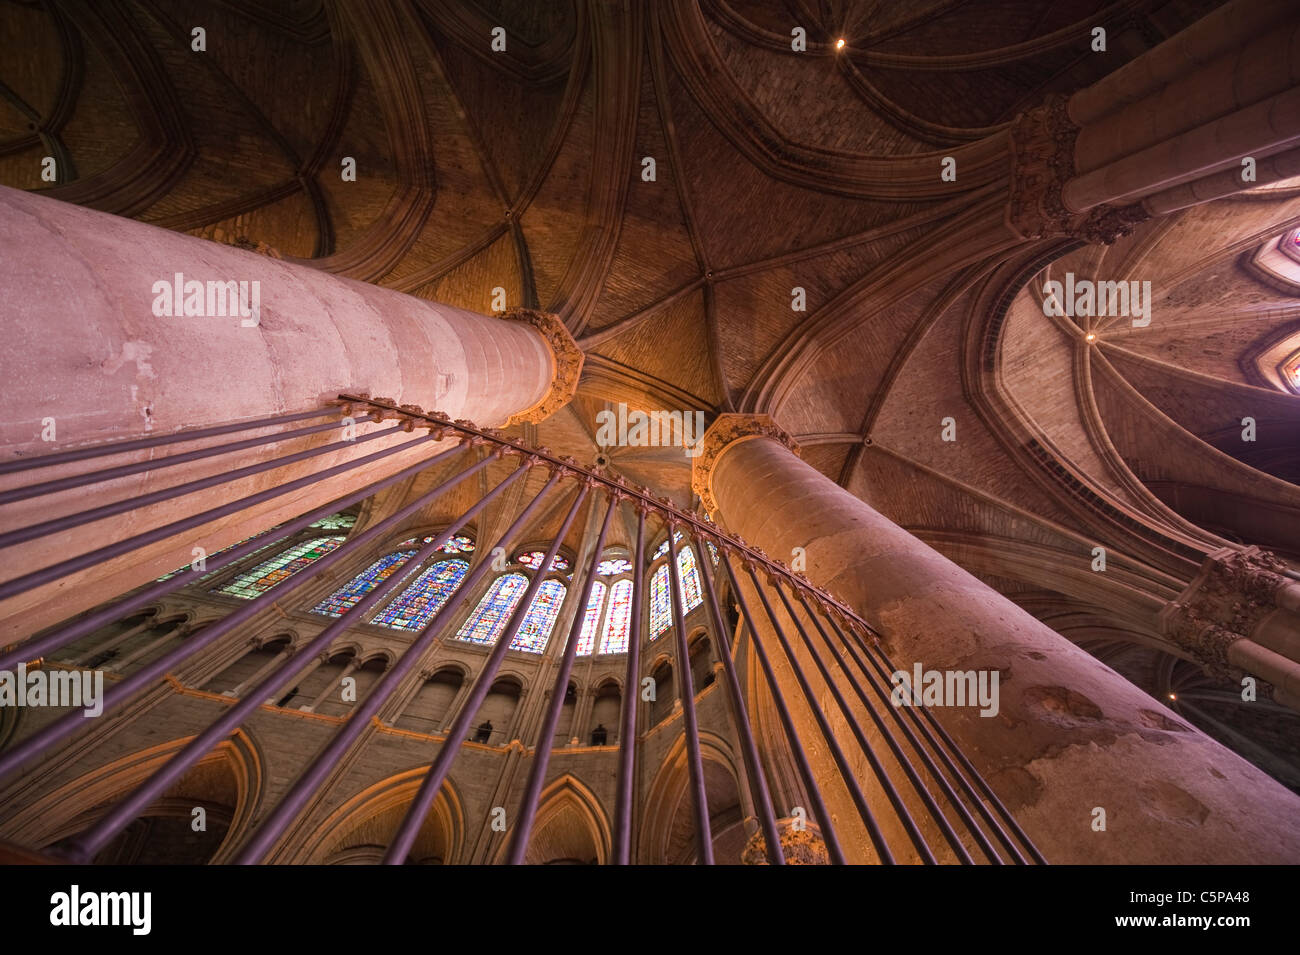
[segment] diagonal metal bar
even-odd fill
[[[615,805],[614,864],[627,865],[631,862],[632,799],[634,793],[637,746],[637,719],[644,604],[644,553],[646,506],[641,502],[637,503],[637,526],[633,568],[632,615],[619,730],[619,756]]]
[[[763,646],[746,598],[739,586],[738,577],[730,562],[729,548],[723,546],[719,565],[726,570],[732,590],[750,635],[750,645],[754,650],[766,682],[806,793],[832,862],[836,864],[844,864],[846,860],[830,815],[827,809],[783,694],[775,678],[770,661]]]
[[[602,558],[605,543],[612,520],[621,500],[620,496],[612,495],[591,559],[553,686],[552,692],[538,736],[532,765],[521,801],[507,857],[509,865],[523,864],[553,745],[553,738],[564,702],[565,694],[576,656],[579,638],[585,621],[586,609],[597,574],[596,570]]]
[[[728,688],[728,697],[733,722],[740,740],[740,747],[753,800],[758,813],[760,827],[764,835],[766,852],[771,865],[785,865],[776,820],[776,815],[767,780],[753,735],[751,722],[732,655],[730,640],[720,611],[711,568],[697,537],[696,542],[697,552],[700,556],[699,566],[707,603],[710,609]]]
[[[290,594],[397,525],[397,520],[390,518],[375,525],[261,595],[129,676],[106,691],[101,703],[106,712],[157,680],[178,664],[209,646],[225,634],[247,622],[279,600]],[[0,778],[55,742],[68,736],[85,725],[79,712],[75,710],[33,732],[12,748],[0,754]],[[487,466],[492,459],[486,458],[449,479],[444,486],[450,486],[473,475]],[[407,513],[405,507],[398,515]]]
[[[532,601],[539,589],[590,488],[589,482],[580,485],[574,501],[532,580],[517,606],[505,631],[497,640],[469,695],[452,724],[440,749],[399,827],[383,859],[385,865],[400,864],[404,862],[460,748],[472,721],[490,689],[511,642],[522,625]],[[501,538],[503,542],[512,541],[531,513],[532,504]],[[533,505],[558,481],[561,472],[556,471]]]
[[[168,580],[156,581],[135,595],[105,606],[55,631],[20,643],[13,650],[0,654],[0,669],[5,669],[21,661],[43,656],[132,613],[164,596],[189,584],[198,576],[214,574],[246,557],[266,544],[262,534],[210,559],[202,572],[188,567]],[[351,470],[427,441],[441,440],[441,436],[431,436],[347,462],[311,476],[252,495],[226,505],[99,549],[65,563],[10,581],[0,590],[34,577],[39,579],[31,586],[77,571],[87,559],[92,564],[209,522],[225,515],[309,485],[321,479]],[[438,465],[462,451],[462,444],[410,466],[381,481],[330,502],[274,530],[287,537],[340,510],[359,502],[424,470]],[[61,572],[65,564],[77,564]]]
[[[685,628],[678,553],[674,539],[677,533],[677,524],[670,519],[667,523],[669,550],[668,556],[670,600],[673,617],[677,653],[676,680],[683,713],[683,720],[698,860],[700,864],[714,865],[712,838],[695,700],[695,695]]]

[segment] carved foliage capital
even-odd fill
[[[825,843],[816,829],[805,822],[796,828],[793,819],[786,818],[777,821],[779,840],[784,860],[789,865],[830,865],[830,855]],[[766,842],[761,830],[753,833],[742,852],[741,861],[743,865],[767,865]]]
[[[713,469],[724,450],[735,442],[758,437],[767,437],[776,440],[798,455],[801,451],[793,438],[767,414],[722,414],[714,421],[700,440],[701,451],[694,459],[692,473],[692,485],[709,513],[716,513],[718,509],[711,487]]]
[[[1007,209],[1007,223],[1026,238],[1070,236],[1092,243],[1110,244],[1150,217],[1140,203],[1119,207],[1102,205],[1083,213],[1071,213],[1062,202],[1062,191],[1066,183],[1075,176],[1074,149],[1080,130],[1067,115],[1066,96],[1051,94],[1042,106],[1022,112],[1012,123],[1010,133],[1012,164],[1010,198]]]
[[[1241,549],[1226,549],[1207,556],[1198,575],[1162,615],[1166,634],[1212,673],[1222,676],[1229,675],[1227,650],[1237,640],[1250,636],[1261,620],[1276,608],[1275,594],[1289,580],[1283,573],[1286,566],[1280,559],[1254,546]]]
[[[576,392],[584,362],[584,354],[558,316],[538,310],[518,307],[500,314],[502,319],[524,322],[536,328],[545,340],[553,355],[554,373],[551,388],[541,401],[529,408],[514,414],[507,420],[505,427],[523,423],[538,423],[549,417],[569,402]]]

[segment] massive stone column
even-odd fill
[[[723,415],[711,426],[695,464],[695,487],[709,510],[728,529],[779,558],[805,547],[808,578],[838,595],[877,627],[894,664],[901,669],[1000,671],[1000,698],[997,716],[981,717],[977,708],[937,707],[935,715],[997,792],[1052,863],[1300,863],[1300,798],[1213,740],[1174,717],[1148,695],[799,459],[762,416]],[[817,751],[818,775],[832,776],[825,753]],[[1094,830],[1098,807],[1105,812],[1105,831]]]
[[[1044,105],[1018,116],[1011,129],[1012,191],[1006,222],[1026,238],[1069,234],[1090,241],[1112,241],[1145,219],[1297,174],[1300,169],[1300,78],[1293,65],[1300,46],[1300,20],[1292,0],[1233,0],[1113,73],[1069,97],[1050,95]],[[1254,167],[1250,177],[1243,176],[1242,160],[1249,157]]]
[[[145,437],[320,408],[343,392],[365,392],[491,426],[541,419],[566,402],[576,388],[582,355],[555,316],[520,309],[503,321],[246,251],[11,189],[0,188],[0,243],[5,303],[0,314],[0,373],[5,381],[6,407],[0,426],[0,461],[39,456],[98,443]],[[208,554],[432,455],[439,447],[429,441],[375,464],[261,505],[11,599],[0,606],[0,646],[189,562],[193,546],[202,546]],[[144,531],[417,437],[399,433],[0,550],[0,581]],[[336,430],[92,485],[0,506],[0,532],[340,440]],[[150,459],[158,448],[0,476],[0,490]],[[270,433],[270,428],[168,446],[164,453],[177,453]],[[391,425],[361,424],[356,437]],[[291,425],[296,428],[325,422],[321,417]]]

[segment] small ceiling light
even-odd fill
[[[1177,698],[1175,693],[1172,692],[1168,694],[1170,700],[1176,700]]]
[[[1086,334],[1085,339],[1087,342],[1091,342],[1095,341],[1096,337],[1095,333],[1090,332]]]
[[[837,50],[845,48],[846,42],[844,38],[839,38],[836,42],[835,46]]]

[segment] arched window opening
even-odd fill
[[[497,578],[474,611],[458,632],[458,638],[486,645],[495,645],[531,582],[527,574],[514,571]],[[567,595],[567,587],[562,579],[545,579],[533,597],[509,649],[540,654],[544,651]],[[545,552],[529,550],[519,553],[515,559],[520,566],[536,572],[541,568],[546,556]],[[563,572],[571,567],[570,559],[558,554],[550,562],[550,572]]]
[[[461,560],[446,560],[433,564],[428,568],[396,598],[390,602],[371,619],[371,624],[412,632],[421,632],[460,586],[468,570],[468,564]]]
[[[574,684],[570,683],[566,689],[564,698],[552,745],[557,748],[571,744],[574,740],[574,722],[577,708],[578,696],[577,690]]]
[[[438,671],[423,683],[413,699],[404,709],[394,725],[399,728],[429,734],[435,733],[440,729],[463,685],[463,674],[456,668],[448,667]]]
[[[321,519],[311,525],[311,529],[332,530],[350,530],[355,524],[357,515],[346,513],[337,513]]]
[[[603,684],[597,689],[593,702],[590,719],[591,731],[590,745],[596,746],[617,744],[621,713],[621,694],[618,684],[612,680]]]
[[[222,555],[266,534],[270,534],[275,528],[247,537],[215,552],[207,557],[213,559]],[[271,547],[283,542],[284,538],[280,537],[270,541],[246,556],[245,560],[263,552]],[[187,570],[193,565],[185,564],[172,571],[157,578],[157,582],[166,581]],[[206,579],[221,571],[213,571],[196,578],[201,581]]]
[[[471,642],[490,646],[495,643],[528,586],[528,578],[519,573],[510,573],[497,578],[457,634],[458,638]]]
[[[241,558],[236,564],[243,563],[271,548],[283,543],[293,535],[275,537],[274,533],[282,525],[277,525],[264,531],[254,534],[220,549],[214,553],[206,555],[207,559],[214,559],[258,538],[270,537],[264,545]],[[356,519],[355,515],[338,513],[314,522],[307,530],[349,530],[354,524]],[[157,578],[157,582],[165,581],[189,569],[191,565],[187,564]],[[197,581],[201,582],[224,572],[227,567],[197,576]]]
[[[388,668],[389,662],[384,655],[375,655],[358,664],[355,660],[327,691],[314,708],[314,712],[331,716],[341,716],[347,714],[364,700],[370,689]],[[347,680],[355,681],[348,685]]]
[[[669,544],[667,538],[658,545],[651,557],[651,562],[659,559],[667,554],[669,550]],[[682,542],[683,534],[680,530],[673,533],[673,540],[674,544]]]
[[[670,572],[666,559],[652,573],[650,588],[650,639],[654,640],[673,625],[673,611],[669,591]],[[679,581],[679,594],[684,615],[691,612],[703,602],[702,588],[695,556],[691,547],[687,545],[679,548],[677,552],[677,565]],[[668,553],[668,543],[666,539],[655,552],[655,560],[666,557]],[[682,534],[679,530],[674,535],[674,542],[681,542]]]
[[[652,575],[650,589],[650,636],[652,640],[656,638],[672,625],[671,599],[669,595],[669,570],[666,564],[662,564]]]
[[[533,570],[539,569],[545,557],[545,551],[528,551],[520,554],[516,557],[516,562]],[[556,554],[552,561],[548,572],[565,571],[570,570],[571,564],[568,558],[560,554]]]
[[[526,614],[522,625],[509,648],[542,654],[550,636],[568,589],[561,581],[552,579],[543,582]]]
[[[691,641],[689,649],[690,665],[693,687],[696,694],[714,682],[715,676],[712,663],[711,642],[706,634],[700,633]]]
[[[423,608],[435,602],[437,606],[425,617],[425,622],[455,589],[467,565],[460,561],[435,564],[424,573],[418,581],[370,622],[399,629],[423,629],[423,624],[414,628],[404,624],[396,627],[389,619],[406,621],[409,617],[418,616],[413,612],[416,606]],[[434,536],[404,540],[395,551],[382,557],[356,577],[313,608],[311,612],[339,618],[403,566],[424,546],[433,542]],[[454,535],[434,552],[444,554],[471,553],[474,548],[474,540],[464,535]],[[394,608],[413,611],[405,616],[392,613]]]
[[[311,609],[313,613],[337,618],[353,608],[373,589],[393,574],[414,555],[415,551],[400,551],[386,555],[373,563],[367,569]]]
[[[591,593],[584,614],[583,622],[576,651],[577,655],[590,655],[593,650],[597,629],[600,621],[606,593],[606,585],[596,580],[592,584]]]
[[[522,687],[516,680],[506,677],[494,682],[475,717],[475,724],[469,738],[476,742],[492,745],[502,745],[510,740],[510,733],[513,728],[513,718],[522,694]]]
[[[660,663],[654,670],[651,675],[653,682],[654,699],[650,701],[649,712],[649,725],[653,727],[663,721],[672,711],[676,697],[673,667],[666,659]]]
[[[688,613],[701,604],[703,600],[701,584],[694,554],[691,547],[687,546],[680,549],[677,556],[680,581],[681,596],[683,605],[683,613]]]
[[[633,582],[630,578],[617,581],[611,588],[609,596],[609,607],[599,650],[600,654],[611,654],[626,653],[628,649],[632,609]]]
[[[228,696],[236,696],[238,691],[255,678],[265,677],[290,646],[292,638],[285,633],[264,642],[260,647],[249,647],[246,652],[215,673],[200,685],[203,690]]]
[[[274,557],[261,563],[222,586],[215,588],[213,592],[242,599],[255,599],[273,588],[286,579],[334,550],[344,542],[344,536],[315,537],[294,545]]]

